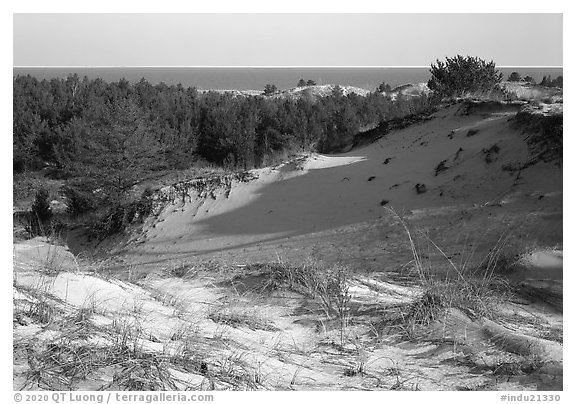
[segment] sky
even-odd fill
[[[562,66],[562,14],[370,14],[13,14],[13,66],[428,66],[435,61],[458,54],[475,56],[495,61],[498,66]]]

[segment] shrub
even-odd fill
[[[439,98],[463,96],[468,93],[487,93],[494,89],[502,80],[502,74],[496,70],[494,61],[487,62],[477,57],[456,55],[458,56],[451,58],[446,58],[446,62],[437,60],[436,65],[432,64],[430,71],[432,76],[428,83],[428,87],[433,91],[435,96]]]
[[[139,200],[134,203],[134,209],[138,216],[138,218],[142,220],[148,216],[152,213],[153,207],[153,198],[154,194],[153,190],[147,187],[144,190]]]
[[[91,235],[95,237],[99,241],[103,240],[106,238],[115,234],[122,233],[126,227],[126,207],[121,205],[116,205],[110,209],[102,218],[96,221],[91,228]]]
[[[100,241],[110,236],[123,233],[127,227],[139,221],[141,222],[152,212],[153,206],[153,191],[147,187],[143,192],[139,200],[126,204],[117,204],[112,207],[100,218],[93,223],[90,230],[90,235]]]
[[[49,195],[48,191],[41,187],[37,192],[34,201],[32,205],[32,214],[42,222],[46,222],[50,220],[52,216],[52,213],[49,201]]]
[[[436,166],[435,171],[435,176],[439,176],[437,175],[442,172],[447,170],[449,167],[446,165],[447,161],[445,160],[443,160]]]
[[[417,194],[423,194],[423,193],[427,192],[427,188],[425,184],[417,183],[415,186],[415,188],[417,192]]]
[[[64,186],[61,191],[61,194],[66,198],[67,208],[68,213],[74,216],[88,212],[94,210],[97,206],[97,202],[96,198],[92,192],[80,190],[74,187],[68,186]]]
[[[46,235],[53,214],[49,202],[49,194],[47,190],[41,187],[36,193],[35,199],[32,205],[30,223],[28,230],[31,235]]]
[[[392,89],[390,85],[384,82],[383,82],[377,87],[376,91],[381,93],[383,92],[388,93],[392,91]]]
[[[266,85],[264,89],[264,93],[262,93],[266,96],[270,96],[277,93],[278,91],[276,85],[272,84],[266,84]]]
[[[517,72],[512,72],[509,76],[507,80],[507,81],[512,82],[516,82],[521,81],[521,77],[519,73]]]
[[[523,129],[529,135],[527,142],[532,155],[531,165],[539,161],[553,162],[561,167],[563,155],[563,114],[551,114],[549,115],[535,114],[527,110],[522,110],[515,116],[516,125]]]
[[[304,79],[300,79],[297,86],[299,87],[314,86],[316,85],[316,83],[315,81],[310,79],[306,81]]]

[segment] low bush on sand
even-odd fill
[[[515,257],[505,253],[506,241],[503,237],[493,249],[478,263],[472,264],[471,257],[458,264],[445,254],[439,246],[424,233],[411,231],[407,222],[390,208],[389,211],[403,227],[408,237],[413,259],[412,266],[419,281],[422,292],[420,298],[413,302],[404,315],[405,330],[409,335],[419,327],[427,326],[440,319],[447,310],[454,308],[461,310],[473,319],[480,318],[496,318],[499,314],[499,308],[512,297],[512,290],[504,275],[513,269]],[[421,253],[425,248],[428,252],[431,248],[437,251],[441,258],[445,259],[450,272],[441,277],[428,256]]]

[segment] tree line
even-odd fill
[[[200,159],[237,169],[248,169],[264,165],[271,156],[285,150],[313,150],[323,152],[331,152],[345,145],[361,127],[418,111],[426,106],[426,98],[400,98],[394,101],[382,94],[374,93],[365,97],[352,94],[345,96],[336,88],[331,97],[302,97],[297,100],[283,97],[235,96],[229,93],[208,92],[200,93],[194,88],[185,88],[181,85],[151,84],[143,79],[134,84],[124,80],[108,83],[100,79],[79,78],[76,74],[63,79],[39,80],[30,76],[16,76],[13,83],[13,166],[16,173],[50,167],[64,177],[74,174],[82,164],[89,166],[105,152],[111,155],[121,153],[126,160],[154,158],[153,166],[159,168],[185,168]]]
[[[563,76],[561,75],[553,79],[552,79],[551,75],[544,75],[539,85],[545,87],[554,87],[563,88]],[[535,79],[528,75],[523,77],[517,72],[513,72],[508,76],[507,81],[512,82],[517,82],[522,81],[526,83],[534,85],[537,84]]]

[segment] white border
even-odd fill
[[[193,3],[189,0],[122,2],[118,0],[100,0],[91,3],[68,0],[36,0],[18,1],[14,0],[2,5],[0,24],[2,47],[2,81],[0,89],[2,96],[2,109],[1,120],[3,132],[2,141],[2,184],[6,187],[12,183],[10,163],[12,159],[8,135],[11,131],[12,103],[12,85],[8,78],[13,75],[12,51],[13,13],[98,12],[135,12],[148,13],[187,12],[202,13],[219,12],[260,13],[264,12],[345,13],[407,13],[415,11],[419,13],[564,13],[564,43],[563,66],[528,66],[524,67],[564,68],[565,79],[565,108],[571,112],[565,115],[565,140],[564,149],[569,158],[564,159],[565,178],[576,178],[576,161],[569,156],[574,152],[574,130],[572,109],[574,66],[573,51],[565,44],[575,37],[574,29],[575,23],[570,1],[516,1],[484,0],[480,2],[408,0],[400,2],[367,1],[363,0],[347,1],[332,1],[290,0],[280,4],[263,1],[246,0],[242,1],[226,0]],[[267,402],[271,400],[347,400],[386,401],[405,400],[417,402],[441,400],[446,403],[496,403],[503,392],[345,392],[331,391],[327,392],[303,392],[251,393],[237,394],[216,392],[216,402],[234,401]],[[7,287],[12,283],[10,258],[12,234],[7,224],[3,229],[0,247],[4,265],[1,280],[3,285],[1,319],[5,332],[3,342],[7,343],[12,338],[8,334],[12,299]],[[564,240],[568,270],[565,274],[566,291],[566,307],[571,308],[574,301],[571,292],[574,276],[570,271],[575,261],[572,256],[574,237],[571,232],[575,214],[571,208],[564,211]],[[565,347],[565,381],[562,402],[570,402],[569,397],[575,398],[573,378],[573,350],[569,342]],[[5,402],[12,402],[12,364],[6,360],[1,368],[2,397],[10,398]],[[564,334],[566,341],[571,341],[574,334],[572,315],[568,309],[566,316]],[[572,184],[565,180],[564,187],[565,197],[569,207],[574,200],[574,192]],[[2,198],[0,208],[6,217],[11,210],[8,198]],[[520,392],[509,392],[516,395]]]

